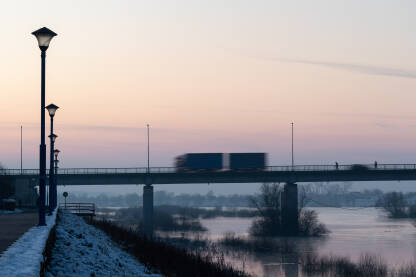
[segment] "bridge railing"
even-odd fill
[[[64,210],[71,213],[83,216],[95,216],[96,209],[95,208],[95,204],[93,203],[60,203],[59,205],[59,209]]]
[[[356,164],[354,165],[306,165],[284,166],[269,166],[265,168],[265,171],[295,171],[299,172],[312,171],[329,171],[364,170],[416,170],[416,164]],[[174,173],[177,169],[174,167],[151,167],[149,172],[147,167],[138,167],[136,168],[62,168],[58,169],[58,174],[61,175],[94,174],[133,174],[150,172],[151,173]],[[0,169],[0,175],[39,175],[39,169]]]
[[[175,172],[175,168],[173,167],[151,167],[149,172],[147,168],[141,167],[139,168],[66,168],[58,169],[58,174],[124,174],[147,173],[171,173]]]

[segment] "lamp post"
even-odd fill
[[[51,104],[46,107],[50,116],[51,121],[50,126],[50,136],[49,134],[50,142],[50,161],[49,182],[49,215],[52,215],[52,211],[55,209],[56,205],[55,199],[56,193],[56,185],[54,179],[54,144],[57,137],[57,136],[53,131],[53,121],[56,111],[59,107],[53,104]]]
[[[149,129],[150,127],[148,123],[147,126],[147,173],[150,173],[150,133]]]
[[[292,170],[294,170],[294,124],[292,121],[291,126],[291,162]]]
[[[54,193],[55,193],[54,197],[54,201],[55,209],[57,206],[57,199],[58,201],[57,194],[57,176],[58,164],[59,160],[58,159],[58,155],[60,152],[60,150],[56,149],[53,151],[54,157]]]
[[[46,226],[45,209],[45,196],[46,174],[46,156],[45,133],[45,64],[46,52],[53,37],[57,35],[57,34],[45,27],[42,28],[31,33],[38,39],[38,45],[41,51],[41,141],[40,145],[39,176],[39,209],[38,213],[39,217],[38,224],[40,226]]]
[[[21,172],[19,173],[23,174],[23,149],[22,142],[23,136],[22,131],[23,133],[22,128],[22,124],[20,130],[21,131],[20,134],[20,170]]]
[[[56,206],[55,200],[56,190],[56,186],[54,172],[55,174],[54,165],[54,151],[53,153],[54,145],[55,141],[58,136],[57,135],[52,133],[52,129],[51,131],[51,135],[47,136],[50,138],[50,160],[49,181],[49,215],[51,215],[53,210]]]

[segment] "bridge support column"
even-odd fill
[[[283,190],[281,199],[282,205],[282,223],[285,228],[286,234],[296,236],[298,233],[299,226],[298,219],[299,215],[298,214],[298,193],[297,184],[293,183],[286,183]]]
[[[150,239],[153,235],[153,186],[150,184],[148,184],[143,187],[143,220],[144,234]]]

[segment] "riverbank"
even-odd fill
[[[56,230],[56,240],[51,252],[51,259],[47,271],[46,276],[60,276],[134,276],[162,277],[162,275],[156,273],[137,261],[134,257],[124,251],[103,232],[86,223],[82,218],[75,215],[60,212],[58,216]]]
[[[50,260],[47,270],[46,276],[137,276],[160,277],[164,276],[199,277],[208,277],[212,276],[225,277],[243,277],[249,276],[241,271],[235,270],[225,262],[222,256],[214,256],[190,251],[167,244],[161,241],[147,239],[134,231],[119,226],[109,221],[95,220],[86,221],[82,218],[72,214],[60,212],[58,216],[56,228],[56,238],[50,253]]]
[[[390,219],[382,208],[357,208],[343,207],[341,208],[310,208],[317,211],[320,220],[327,226],[331,233],[323,238],[286,238],[286,248],[296,248],[293,255],[280,255],[273,251],[273,243],[269,238],[268,243],[259,246],[265,249],[259,252],[239,251],[225,251],[224,259],[238,269],[243,270],[255,276],[280,276],[285,271],[293,272],[298,271],[301,277],[301,270],[294,266],[299,263],[299,253],[314,253],[314,257],[321,257],[325,260],[349,259],[350,263],[357,264],[362,256],[367,254],[372,257],[381,258],[390,270],[407,267],[415,258],[414,249],[416,249],[416,243],[415,239],[416,231],[413,220],[405,219]],[[224,238],[226,232],[233,232],[237,236],[243,238],[249,238],[248,232],[253,218],[245,217],[217,217],[213,218],[200,218],[200,224],[208,230],[197,237],[203,239],[205,243],[193,243],[193,245],[200,246],[211,242],[215,243]],[[170,235],[176,238],[175,243],[183,237],[194,239],[197,235],[191,232],[178,233],[173,231]],[[170,233],[162,233],[166,237]],[[258,245],[252,245],[255,250]]]
[[[244,276],[249,273],[253,276],[287,276],[310,277],[327,276],[370,277],[411,277],[416,276],[416,263],[404,263],[399,266],[390,266],[386,260],[377,254],[361,254],[357,260],[350,257],[334,255],[320,255],[314,247],[297,244],[289,238],[261,239],[256,239],[245,237],[228,236],[228,241],[220,240],[215,242],[207,241],[198,245],[195,241],[183,239],[167,239],[151,241],[139,236],[136,232],[117,225],[116,223],[107,221],[95,221],[91,223],[104,230],[114,239],[125,245],[130,253],[134,253],[139,259],[144,260],[146,264],[150,264],[166,270],[166,275],[173,274],[173,276]],[[262,269],[258,268],[251,263],[253,258],[261,259]],[[228,266],[230,263],[241,271],[230,270]],[[209,261],[210,267],[205,267],[204,262],[205,258]],[[186,268],[178,268],[178,264],[187,264]],[[197,260],[192,253],[197,253]],[[309,239],[303,239],[306,243]],[[217,253],[213,257],[212,253]],[[213,269],[211,265],[216,265]]]
[[[167,276],[196,277],[209,277],[213,276],[220,277],[248,277],[249,275],[240,270],[234,269],[230,264],[225,261],[224,256],[222,252],[203,251],[175,246],[157,238],[152,239],[148,239],[132,228],[123,227],[114,222],[103,220],[93,220],[89,223],[104,231],[110,237],[119,244],[124,246],[126,250],[146,265],[156,268],[163,274]]]

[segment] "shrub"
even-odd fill
[[[302,264],[302,271],[308,275],[317,276],[330,276],[363,277],[384,277],[388,276],[388,268],[385,262],[378,256],[368,255],[369,254],[362,255],[357,263],[352,262],[349,258],[333,256],[324,256],[320,257],[313,254],[309,254],[304,257]]]
[[[320,223],[319,222],[318,217],[316,211],[312,210],[304,210],[304,209],[300,211],[299,218],[299,235],[304,236],[321,236],[326,234],[330,232],[329,231],[324,224]]]
[[[382,195],[384,196],[380,199],[379,204],[384,208],[382,209],[386,210],[390,217],[395,218],[403,218],[407,217],[406,210],[407,202],[404,197],[403,193],[399,192],[392,192]]]
[[[172,246],[161,241],[148,239],[131,229],[123,228],[112,222],[104,220],[94,220],[89,222],[96,227],[102,230],[116,242],[124,246],[125,250],[132,254],[142,263],[148,267],[155,269],[165,276],[198,277],[208,277],[212,276],[225,277],[243,277],[248,275],[241,271],[235,270],[225,262],[222,252],[215,256],[211,254],[192,253],[186,249]]]
[[[272,240],[268,238],[245,238],[237,236],[233,232],[229,232],[224,235],[224,237],[217,242],[221,245],[238,250],[248,251],[258,253],[278,253],[282,254],[295,253],[296,249],[295,244],[291,243],[286,240],[281,241],[279,240]]]
[[[175,216],[173,212],[175,209],[170,210],[165,207],[161,206],[162,207],[157,206],[154,210],[154,226],[155,230],[166,231],[206,231],[206,230],[199,221],[192,216],[183,215],[179,216]],[[115,215],[115,219],[122,224],[129,225],[138,225],[140,230],[142,226],[143,217],[142,219],[143,211],[141,207],[139,208],[131,208],[121,209],[117,211]]]
[[[280,196],[282,189],[279,184],[263,184],[260,190],[261,190],[260,196],[256,198],[255,197],[251,198],[252,204],[257,210],[259,215],[258,219],[254,220],[250,229],[250,234],[254,236],[276,236],[283,235],[283,229],[281,224],[282,214]]]
[[[319,223],[316,211],[299,209],[299,228],[297,233],[287,232],[288,229],[282,221],[281,195],[282,189],[280,185],[276,184],[263,184],[261,188],[261,194],[256,198],[252,198],[252,203],[256,208],[260,218],[254,220],[250,228],[250,234],[257,237],[278,236],[320,236],[328,233],[328,229],[321,223]]]

